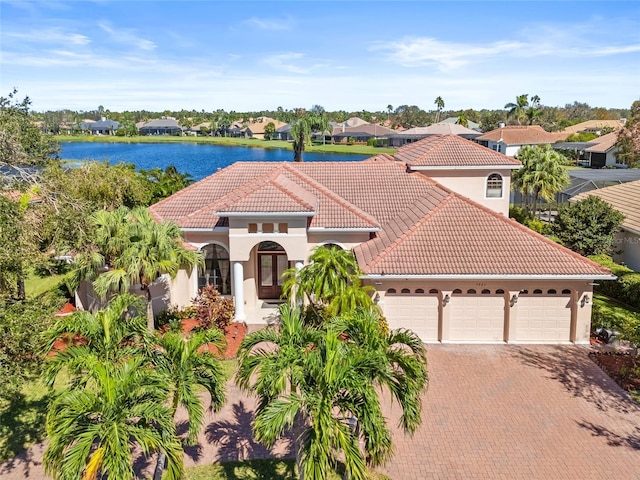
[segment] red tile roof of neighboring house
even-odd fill
[[[640,180],[637,180],[581,193],[571,198],[571,201],[580,201],[592,195],[600,198],[608,203],[615,209],[625,215],[622,227],[640,234]]]
[[[498,142],[499,140],[508,145],[518,145],[554,143],[565,139],[567,135],[562,133],[550,133],[546,131],[541,127],[537,125],[530,125],[526,126],[507,126],[490,131],[476,138],[475,141],[489,141]]]
[[[615,147],[617,143],[618,139],[618,132],[613,132],[591,140],[589,143],[595,143],[597,144],[587,148],[585,151],[589,152],[600,153],[605,153]]]
[[[278,204],[296,199],[292,206],[310,204],[310,199],[317,199],[316,214],[310,219],[309,228],[359,228],[370,231],[380,229],[374,238],[359,245],[354,251],[361,267],[368,274],[421,275],[525,275],[593,276],[608,275],[609,271],[499,214],[452,192],[420,173],[408,171],[405,164],[383,154],[358,162],[261,163],[257,162],[236,163],[150,207],[156,218],[174,221],[183,228],[210,228],[223,225],[226,218],[215,215],[216,205],[223,204],[229,209],[234,208],[230,199],[236,198],[244,211],[254,211],[258,206],[269,212],[268,199],[257,192],[275,192],[274,202]],[[473,149],[464,144],[471,151],[481,148],[505,162],[504,156],[473,144]]]
[[[395,159],[406,163],[412,167],[446,167],[483,166],[510,165],[516,168],[521,167],[521,162],[456,135],[433,135],[416,142],[399,148],[394,156]]]
[[[625,123],[623,120],[588,120],[566,128],[560,132],[568,136],[574,133],[578,133],[587,131],[600,130],[604,128],[612,128],[616,130],[619,130],[624,127]]]

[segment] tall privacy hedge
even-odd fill
[[[610,269],[618,278],[615,280],[598,281],[598,285],[594,287],[594,291],[610,297],[634,307],[640,308],[640,273],[636,272],[628,267],[613,262],[612,258],[606,255],[598,255],[589,257],[589,258],[603,266]]]

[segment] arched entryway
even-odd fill
[[[259,243],[257,252],[258,266],[258,298],[267,300],[272,299],[279,299],[282,294],[283,273],[289,268],[288,257],[283,247],[276,242],[268,241]]]
[[[223,246],[216,244],[210,244],[201,248],[205,258],[205,269],[199,274],[198,281],[198,289],[202,288],[207,285],[214,285],[222,295],[227,295],[231,294],[231,285],[230,262],[229,252]]]

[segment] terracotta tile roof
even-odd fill
[[[503,216],[454,193],[418,172],[407,171],[406,165],[382,154],[360,162],[313,162],[276,164],[255,162],[237,163],[201,181],[150,207],[155,217],[174,221],[183,228],[208,228],[224,225],[226,218],[217,216],[215,206],[228,203],[233,208],[231,199],[238,195],[238,201],[247,203],[242,208],[253,208],[252,203],[268,208],[268,200],[258,192],[274,192],[276,203],[294,199],[298,207],[313,198],[317,199],[317,213],[310,221],[309,228],[381,228],[374,238],[354,248],[359,263],[365,272],[371,274],[424,275],[607,275],[607,270]]]
[[[518,145],[554,143],[565,139],[567,135],[563,133],[552,133],[546,132],[542,127],[535,125],[530,126],[507,126],[503,128],[499,128],[486,133],[476,138],[475,141],[492,141],[496,142],[502,139],[502,142],[508,145]]]
[[[517,168],[522,164],[515,159],[494,151],[457,135],[433,135],[417,142],[399,148],[393,158],[413,167],[470,166],[480,166],[511,165]]]
[[[621,120],[591,120],[583,122],[570,126],[566,128],[560,132],[567,136],[574,133],[578,133],[586,131],[590,131],[599,130],[606,127],[614,128],[616,130],[622,129],[625,123]]]
[[[615,209],[625,215],[624,221],[622,227],[640,233],[640,180],[637,180],[581,193],[571,198],[571,201],[577,201],[582,200],[591,195],[596,196],[607,202]]]
[[[445,122],[439,122],[426,127],[414,127],[403,131],[398,135],[448,135],[446,134],[461,135],[478,136],[481,134],[476,131],[455,123]]]
[[[396,131],[381,125],[375,124],[368,123],[364,124],[360,124],[356,126],[345,126],[344,128],[341,126],[334,127],[332,132],[332,136],[343,134],[347,135],[348,134],[363,133],[375,136],[380,136],[392,134],[396,134]]]
[[[406,213],[390,224],[376,238],[354,248],[354,252],[363,271],[371,275],[550,275],[609,275],[609,270],[555,243],[519,224],[454,193],[450,193],[439,205],[435,206],[418,201],[415,211]]]
[[[595,143],[595,145],[589,146],[585,151],[589,152],[600,153],[605,153],[613,148],[616,144],[618,140],[618,132],[613,132],[597,138],[590,141],[589,144]]]

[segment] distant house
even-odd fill
[[[558,142],[552,145],[554,149],[575,152],[578,166],[593,168],[616,167],[626,167],[617,161],[617,142],[618,132],[612,132],[587,142]]]
[[[528,145],[551,144],[566,138],[566,134],[551,133],[547,132],[541,127],[536,125],[524,126],[512,126],[510,125],[493,130],[486,133],[475,138],[476,142],[490,149],[508,156],[514,157],[522,146]]]
[[[581,193],[573,197],[572,201],[582,200],[592,195],[600,198],[608,203],[615,209],[622,213],[625,217],[621,226],[621,230],[616,236],[614,243],[614,260],[619,263],[623,263],[629,267],[640,272],[640,180],[639,180]]]
[[[117,131],[119,127],[119,122],[107,119],[103,117],[98,121],[90,121],[84,120],[80,125],[81,131],[87,131],[93,135],[114,135]]]
[[[334,127],[332,134],[332,141],[335,143],[347,143],[348,141],[361,142],[366,142],[370,139],[375,138],[384,138],[397,132],[386,127],[376,124],[366,123],[350,127],[343,124],[340,126]]]
[[[272,123],[276,129],[280,128],[286,125],[285,123],[268,117],[261,117],[255,121],[248,124],[243,130],[244,136],[247,138],[251,138],[264,139],[265,131],[265,127],[270,123]]]
[[[175,135],[182,134],[184,127],[181,127],[175,118],[167,117],[162,117],[162,118],[149,121],[139,128],[139,132],[141,136],[150,135]]]
[[[187,129],[186,129],[185,133],[189,135],[196,136],[203,135],[203,129],[210,131],[211,131],[211,127],[212,123],[210,122],[203,122],[201,123],[193,126]]]
[[[481,133],[481,128],[480,124],[477,123],[469,120],[468,122],[467,120],[467,128],[474,130]],[[458,120],[458,117],[449,117],[445,119],[440,121],[440,123],[450,123],[457,124]]]
[[[425,127],[416,127],[392,134],[388,136],[390,147],[400,147],[417,141],[432,135],[457,135],[467,139],[472,140],[481,135],[479,132],[470,129],[461,125],[449,122],[441,122]]]
[[[290,141],[294,139],[291,135],[291,124],[285,124],[280,127],[276,129],[274,136],[275,141],[276,140],[281,140]]]
[[[594,133],[598,135],[602,135],[602,130],[606,128],[617,131],[624,127],[625,121],[623,120],[589,120],[566,128],[559,133],[561,133],[567,136],[572,134],[587,133]]]

